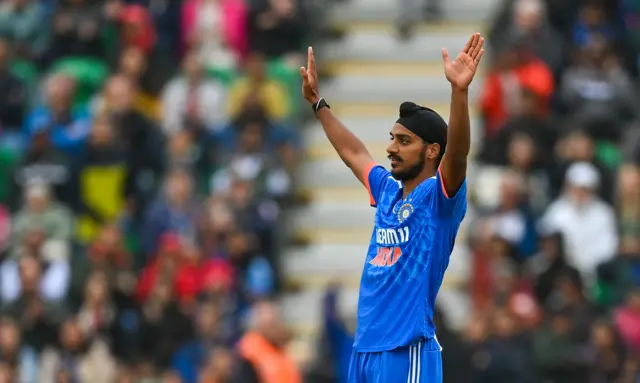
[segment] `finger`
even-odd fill
[[[307,69],[310,74],[314,75],[316,74],[316,66],[314,53],[312,47],[309,47],[309,64]]]
[[[473,54],[474,53],[479,41],[479,33],[474,33],[472,36],[471,40],[471,45],[469,51],[467,52],[471,57]]]
[[[443,48],[442,51],[442,55],[443,61],[445,64],[449,62],[450,61],[450,57],[447,49],[445,48]]]
[[[305,68],[310,68],[312,56],[313,52],[312,54],[312,48],[310,47],[308,47],[308,58],[307,67]]]
[[[467,47],[465,47],[466,49],[462,52],[470,54],[473,50],[476,45],[477,45],[479,36],[479,32],[478,34],[477,32],[472,34],[467,44]]]
[[[462,51],[464,53],[469,53],[469,51],[471,48],[474,38],[475,35],[470,36],[470,37]]]
[[[479,54],[480,51],[482,50],[485,40],[484,38],[480,37],[478,43],[474,49],[472,54],[471,57],[475,59]]]
[[[479,53],[474,60],[474,62],[476,66],[476,68],[479,64],[485,51],[484,49],[481,49]]]
[[[309,77],[307,71],[304,67],[301,67],[300,70],[300,72],[303,82],[304,85],[308,85],[309,83]]]

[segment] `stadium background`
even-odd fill
[[[322,131],[301,102],[297,70],[309,44],[315,45],[321,73],[321,90],[335,111],[383,164],[388,131],[401,101],[414,100],[448,115],[449,88],[441,73],[440,49],[459,50],[472,32],[483,31],[490,47],[472,89],[473,158],[469,173],[470,205],[438,302],[438,335],[444,349],[445,383],[636,383],[640,381],[640,132],[638,105],[640,3],[633,0],[432,0],[427,2],[404,0],[1,0],[0,17],[0,382],[178,382],[235,383],[344,382],[350,353],[359,275],[373,217],[365,192],[333,152]]]

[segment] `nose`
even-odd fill
[[[396,141],[391,141],[386,150],[388,154],[393,155],[397,154],[398,152],[398,145],[394,142]]]

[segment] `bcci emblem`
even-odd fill
[[[399,222],[402,222],[408,218],[413,211],[414,210],[413,206],[409,203],[406,203],[402,205],[398,211],[398,218]]]

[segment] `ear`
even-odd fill
[[[427,145],[426,155],[428,160],[436,160],[440,155],[440,145],[437,143],[433,143]]]

